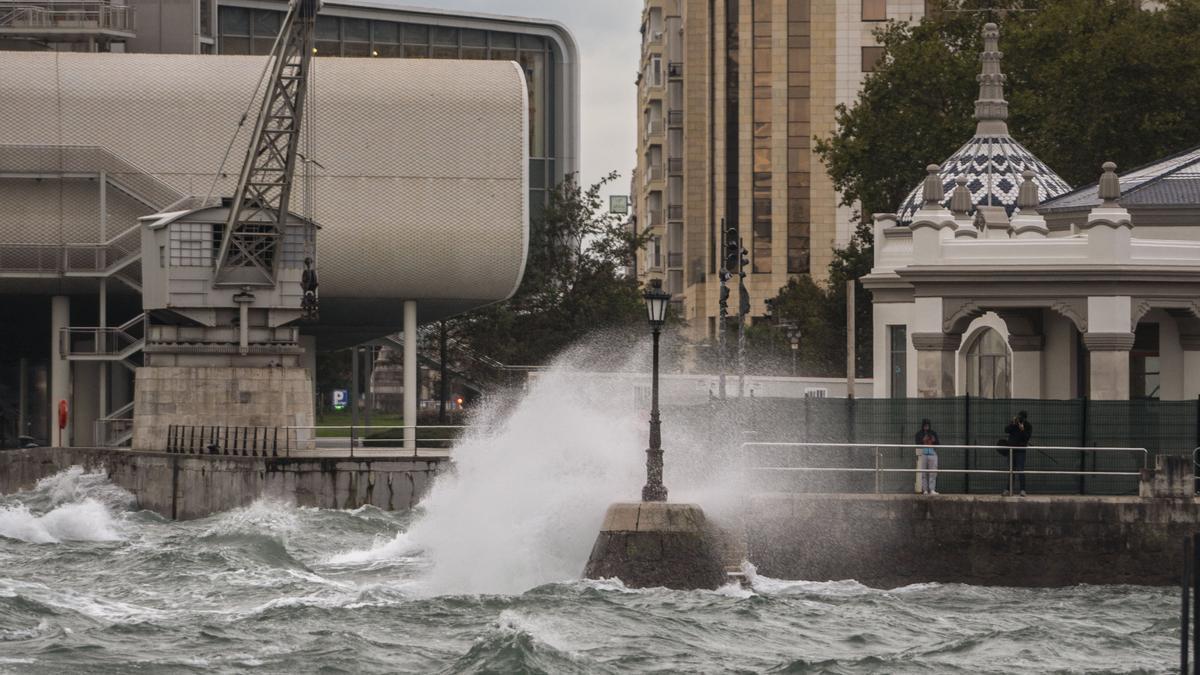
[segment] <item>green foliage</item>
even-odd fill
[[[836,110],[837,132],[815,144],[846,204],[861,203],[863,215],[894,211],[924,174],[923,165],[944,160],[973,134],[982,23],[996,20],[1001,26],[1002,67],[1007,76],[1011,133],[1070,184],[1078,186],[1096,180],[1101,162],[1111,159],[1126,170],[1195,144],[1200,120],[1200,42],[1194,33],[1200,22],[1200,0],[1169,0],[1159,11],[1144,11],[1126,0],[1027,0],[1000,2],[950,2],[954,8],[992,7],[992,12],[936,12],[919,24],[889,22],[878,34],[886,55],[880,68],[867,76],[855,105]],[[1012,4],[1036,10],[1001,14],[1000,10]]]
[[[889,22],[876,33],[886,52],[881,67],[867,76],[855,104],[836,109],[837,132],[814,143],[846,205],[859,207],[857,232],[847,248],[836,250],[826,289],[801,280],[782,288],[776,303],[776,313],[785,319],[801,319],[805,326],[803,374],[844,375],[845,345],[845,280],[866,275],[872,267],[873,247],[870,213],[895,211],[925,174],[924,165],[944,160],[973,135],[982,24],[992,20],[1000,24],[1010,132],[1070,184],[1077,186],[1096,181],[1102,161],[1112,160],[1125,170],[1157,159],[1200,142],[1200,42],[1195,35],[1200,22],[1200,0],[1170,0],[1158,11],[1144,11],[1128,0],[948,0],[940,9],[991,9],[983,12],[935,11],[920,23]],[[871,310],[869,293],[859,286],[856,296],[856,350],[858,374],[871,372]],[[1037,11],[1003,13],[1013,6]]]
[[[451,335],[477,352],[508,365],[543,365],[563,349],[593,331],[609,329],[644,328],[644,304],[637,280],[623,273],[637,249],[645,245],[645,236],[632,233],[616,216],[607,213],[600,192],[604,185],[618,178],[615,171],[584,190],[571,175],[551,192],[548,206],[532,225],[528,258],[522,283],[512,299],[449,321]],[[488,379],[495,374],[472,369],[479,379]]]

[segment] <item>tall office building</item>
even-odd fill
[[[752,317],[764,314],[764,300],[774,296],[790,277],[807,274],[823,281],[835,246],[846,244],[852,234],[849,209],[843,207],[821,161],[812,150],[812,138],[832,133],[836,105],[854,101],[865,73],[870,72],[883,52],[872,32],[888,19],[911,20],[924,14],[924,0],[647,0],[643,12],[641,69],[638,79],[638,158],[635,200],[640,226],[653,237],[637,263],[640,276],[662,276],[697,340],[715,334],[724,226],[737,228],[751,260],[746,269]]]

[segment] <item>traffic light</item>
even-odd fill
[[[725,244],[725,267],[728,271],[732,272],[737,269],[740,247],[738,241],[738,232],[736,228],[730,228],[726,231]]]
[[[739,273],[741,277],[745,277],[746,275],[745,267],[749,264],[748,250],[744,248],[740,248],[740,251],[738,267]]]
[[[727,303],[730,293],[729,287],[725,285],[721,285],[720,290],[720,302],[723,304]]]

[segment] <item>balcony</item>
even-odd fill
[[[661,164],[657,164],[648,166],[644,174],[643,181],[645,185],[653,181],[661,181],[663,178],[663,168]]]
[[[663,123],[661,119],[651,119],[647,121],[645,129],[647,138],[660,136],[663,132]]]
[[[683,207],[680,203],[679,205],[668,205],[667,210],[667,219],[670,221],[681,221],[683,218]]]
[[[677,128],[682,127],[683,119],[683,113],[679,110],[672,110],[668,112],[667,119],[668,127],[673,128]]]
[[[651,229],[663,225],[663,217],[661,209],[649,208],[647,215],[647,219],[645,225],[645,229]]]
[[[0,36],[33,38],[56,42],[62,42],[100,38],[130,39],[135,37],[135,15],[132,7],[101,2],[15,2],[11,0],[0,0]]]
[[[683,267],[683,253],[668,253],[667,259],[668,267],[674,269]]]
[[[683,162],[682,158],[677,157],[673,158],[668,158],[667,169],[669,175],[682,175],[683,171]]]
[[[682,62],[669,62],[667,68],[667,75],[669,79],[681,79],[683,76],[683,66]]]

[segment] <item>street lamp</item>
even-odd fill
[[[667,490],[662,482],[663,468],[663,451],[661,447],[661,428],[658,401],[659,377],[659,343],[661,329],[665,321],[667,307],[670,300],[670,294],[662,290],[662,279],[655,278],[650,281],[650,285],[645,291],[644,296],[653,338],[652,393],[652,404],[650,421],[649,447],[647,451],[647,482],[642,491],[642,502],[665,502],[667,498]]]

